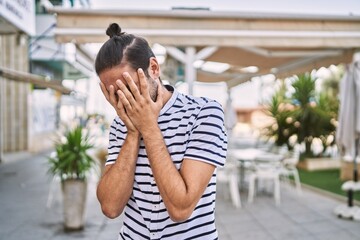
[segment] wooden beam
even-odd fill
[[[2,67],[0,67],[0,76],[10,80],[23,82],[26,83],[30,83],[41,87],[50,88],[54,90],[58,91],[64,94],[69,94],[73,91],[61,85],[60,81],[48,81],[43,77],[36,75],[24,72],[17,71],[9,69]]]

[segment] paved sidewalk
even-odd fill
[[[96,175],[89,180],[88,199],[87,206],[86,225],[84,230],[80,232],[64,233],[62,223],[62,202],[59,182],[53,181],[51,176],[47,175],[46,156],[49,154],[32,155],[28,153],[5,155],[5,162],[0,164],[0,239],[13,240],[30,240],[34,239],[39,240],[85,239],[89,240],[93,239],[110,240],[117,239],[117,233],[121,224],[121,217],[115,220],[110,220],[103,216],[95,195],[95,189],[97,181]],[[257,196],[253,204],[247,204],[245,200],[246,196],[242,196],[243,208],[236,211],[222,193],[223,187],[219,187],[216,214],[220,240],[257,239],[304,239],[308,240],[317,239],[339,239],[343,240],[350,239],[360,239],[360,222],[338,219],[331,211],[342,202],[305,190],[302,196],[298,197],[293,189],[283,185],[281,190],[282,198],[281,206],[277,208],[271,195],[262,193]],[[52,195],[53,199],[47,208],[49,191]]]

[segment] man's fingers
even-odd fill
[[[119,100],[117,104],[117,110],[119,115],[123,117],[126,112],[123,104],[122,103],[121,99],[120,101],[120,97],[119,95]],[[119,94],[119,89],[117,92],[118,96]]]
[[[139,79],[140,90],[142,95],[146,98],[148,99],[150,98],[148,86],[148,82],[144,72],[140,67],[137,71]]]
[[[124,105],[123,105],[121,100],[120,100],[119,100],[117,104],[117,113],[118,115],[122,120],[125,124],[127,126],[133,125],[125,109]],[[118,89],[117,94],[121,94],[121,91],[119,90]],[[119,98],[120,99],[120,96]]]
[[[117,102],[117,100],[115,94],[115,89],[113,85],[110,85],[109,88],[109,97],[110,101],[109,102],[114,106],[116,106]]]
[[[99,84],[102,92],[104,95],[107,101],[109,101],[109,93],[105,86],[101,81]]]
[[[134,81],[130,75],[129,73],[125,72],[123,75],[124,78],[127,83],[127,85],[128,85],[131,92],[132,93],[136,100],[140,99],[141,95],[139,90]]]
[[[117,93],[117,94],[119,97],[119,101],[121,101],[121,103],[123,106],[125,110],[131,111],[132,109],[132,107],[129,101],[122,90],[118,90]]]
[[[132,94],[129,90],[121,81],[122,80],[117,80],[116,83],[122,93],[122,96],[124,96],[130,104],[135,105],[136,103],[136,102],[133,95]],[[119,93],[118,95],[120,96]]]

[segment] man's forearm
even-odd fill
[[[154,128],[147,132],[149,133],[144,133],[143,137],[147,153],[153,173],[156,182],[163,200],[170,215],[174,212],[177,212],[188,208],[189,204],[187,192],[187,187],[185,182],[180,173],[176,168],[172,161],[171,157],[168,151],[165,143],[163,139],[163,135],[158,127],[154,127]]]
[[[134,176],[136,165],[136,161],[138,156],[139,144],[139,136],[136,134],[132,135],[127,135],[127,136],[120,152],[114,165],[113,164],[104,175],[101,180],[98,186],[97,191],[97,196],[101,205],[103,211],[105,215],[111,218],[114,218],[120,215],[129,199],[131,195],[133,187],[134,180]]]

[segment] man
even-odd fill
[[[216,230],[215,219],[216,167],[224,165],[226,154],[227,141],[222,107],[216,101],[179,94],[172,86],[163,86],[160,80],[160,67],[146,40],[135,35],[123,33],[117,24],[111,24],[107,30],[110,39],[104,43],[97,56],[95,66],[101,81],[100,85],[103,93],[119,115],[114,120],[111,127],[107,160],[105,172],[98,186],[97,195],[104,214],[112,219],[124,212],[124,223],[121,229],[119,239],[217,239],[218,235]]]

